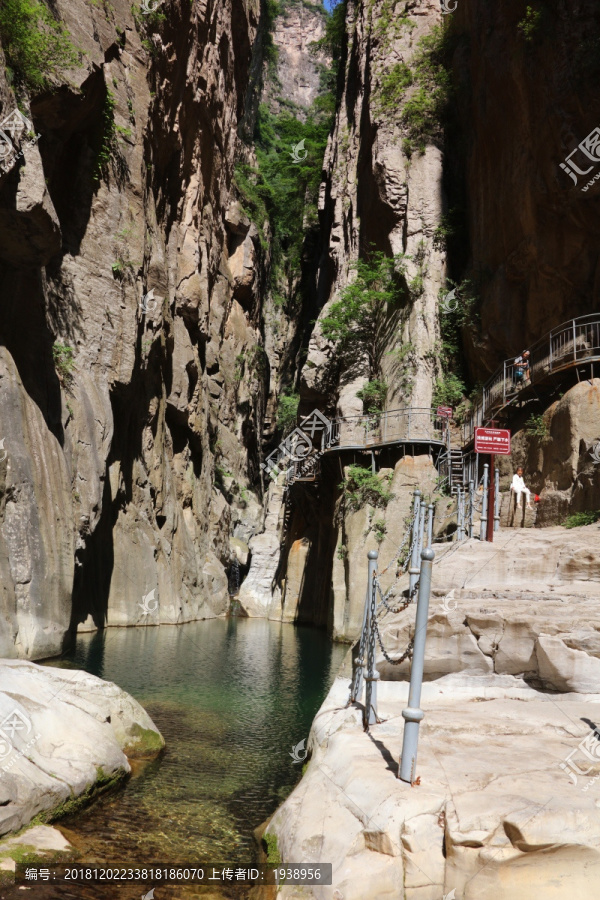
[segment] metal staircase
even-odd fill
[[[457,448],[448,448],[441,455],[439,461],[440,484],[446,484],[451,495],[456,493],[458,488],[464,489],[465,483],[464,464],[463,451]]]

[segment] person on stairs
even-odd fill
[[[523,467],[518,467],[516,472],[513,476],[511,487],[511,492],[514,492],[516,497],[516,506],[519,507],[521,500],[521,493],[525,494],[526,500],[526,505],[528,509],[532,508],[530,503],[531,493],[529,489],[525,485],[523,477]]]

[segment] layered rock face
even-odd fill
[[[325,16],[322,4],[303,0],[279,0],[280,13],[276,19],[273,34],[273,43],[277,53],[276,76],[266,82],[263,99],[274,113],[279,113],[285,108],[293,108],[301,119],[317,97],[319,87],[319,73],[318,64],[327,62],[324,52],[314,51],[311,45],[323,38]]]
[[[389,2],[347,4],[346,39],[339,104],[326,154],[320,200],[321,248],[313,285],[320,312],[310,338],[300,381],[301,408],[306,414],[316,407],[338,417],[363,414],[363,402],[356,395],[371,375],[366,358],[356,355],[351,364],[341,365],[335,346],[323,336],[321,323],[353,275],[352,264],[370,250],[403,257],[404,300],[391,318],[382,350],[382,376],[389,385],[385,408],[431,407],[433,383],[439,373],[437,297],[445,276],[445,254],[434,241],[434,232],[442,216],[442,153],[433,143],[409,158],[402,147],[402,131],[397,117],[383,110],[379,101],[381,82],[392,58],[413,60],[420,39],[441,19],[439,7],[427,0],[411,7],[411,26],[383,28],[381,23],[389,13]],[[345,511],[339,487],[349,462],[371,465],[370,457],[341,455],[322,464],[322,477],[313,488],[297,484],[291,492],[285,530],[277,532],[271,541],[284,543],[280,566],[271,583],[271,596],[240,598],[247,611],[267,609],[273,618],[313,621],[327,626],[338,639],[354,639],[360,625],[366,575],[366,551],[377,546],[373,525],[380,520],[390,540],[385,550],[401,542],[412,491],[421,477],[424,488],[432,489],[436,478],[431,458],[416,451],[415,457],[376,461],[382,478],[394,475],[391,489],[397,499],[386,510]]]
[[[68,627],[179,622],[223,613],[228,605],[226,572],[231,534],[246,543],[260,519],[260,503],[245,487],[258,481],[258,448],[265,376],[260,326],[261,278],[258,232],[232,200],[230,188],[253,59],[259,52],[259,0],[226,0],[217,4],[172,2],[161,16],[132,15],[131,4],[118,1],[110,6],[58,2],[56,9],[83,55],[63,86],[22,99],[39,137],[0,177],[0,336],[3,344],[0,365],[0,571],[0,655],[38,658],[61,652]],[[1,117],[16,109],[16,100],[2,67],[0,78]]]
[[[569,318],[598,310],[597,262],[590,236],[596,220],[594,196],[597,186],[583,190],[598,170],[598,163],[577,148],[597,125],[600,118],[597,87],[600,74],[595,47],[600,24],[597,4],[589,0],[574,5],[563,0],[530,10],[518,0],[497,7],[486,3],[458,4],[452,19],[459,37],[454,57],[460,125],[465,141],[450,148],[448,175],[455,187],[454,200],[458,218],[463,217],[470,269],[477,274],[481,306],[481,327],[474,332],[466,354],[474,378],[486,378],[502,359],[515,354]]]

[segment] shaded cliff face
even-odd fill
[[[570,159],[580,171],[590,170],[588,175],[570,175],[560,166],[600,122],[598,42],[600,11],[595,2],[570,3],[557,0],[532,5],[528,15],[526,2],[511,0],[503,5],[458,3],[453,23],[459,36],[454,66],[462,142],[450,148],[449,177],[455,184],[457,215],[462,221],[463,240],[468,234],[468,265],[479,275],[481,303],[481,328],[466,347],[469,365],[474,378],[484,378],[505,358],[515,354],[566,319],[598,310],[598,261],[594,241],[590,239],[597,227],[597,184],[582,191],[599,167],[579,150]]]
[[[391,14],[389,1],[347,4],[346,45],[341,99],[324,163],[325,179],[321,186],[320,206],[324,240],[318,275],[319,295],[323,309],[318,319],[323,320],[351,277],[352,262],[375,251],[404,256],[404,300],[382,349],[382,375],[389,383],[386,407],[431,406],[432,387],[437,371],[435,343],[438,336],[437,297],[445,273],[443,252],[434,245],[433,236],[442,214],[442,154],[439,146],[429,142],[422,153],[406,155],[398,110],[381,109],[381,82],[394,59],[413,60],[420,40],[440,19],[439,7],[428,0],[411,5],[410,14],[399,24]],[[307,409],[317,404],[335,406],[339,415],[362,414],[363,403],[355,394],[373,374],[363,359],[341,366],[334,346],[323,337],[319,320],[311,338],[308,356],[302,375],[302,394]]]
[[[231,198],[230,186],[253,54],[258,53],[259,0],[164,4],[164,14],[133,19],[131,5],[117,0],[109,9],[80,2],[58,3],[57,10],[84,57],[59,88],[18,97],[40,136],[0,177],[0,432],[5,452],[0,454],[0,655],[38,658],[60,652],[69,626],[174,622],[223,613],[228,605],[226,567],[230,559],[229,535],[246,541],[257,526],[261,506],[246,486],[258,482],[258,443],[266,373],[260,328],[259,233]],[[1,118],[16,108],[16,98],[2,66],[0,77]]]

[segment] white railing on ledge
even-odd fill
[[[541,382],[550,374],[567,369],[585,362],[600,360],[600,312],[570,320],[555,328],[529,348],[529,381],[518,384],[515,380],[515,357],[506,360],[482,388],[482,396],[474,406],[469,419],[463,426],[463,447],[473,439],[475,427],[482,426],[496,413],[513,400],[524,386]]]
[[[326,450],[361,448],[367,449],[391,443],[402,442],[447,443],[447,420],[438,416],[435,409],[410,407],[403,409],[359,416],[343,417],[333,420]]]

